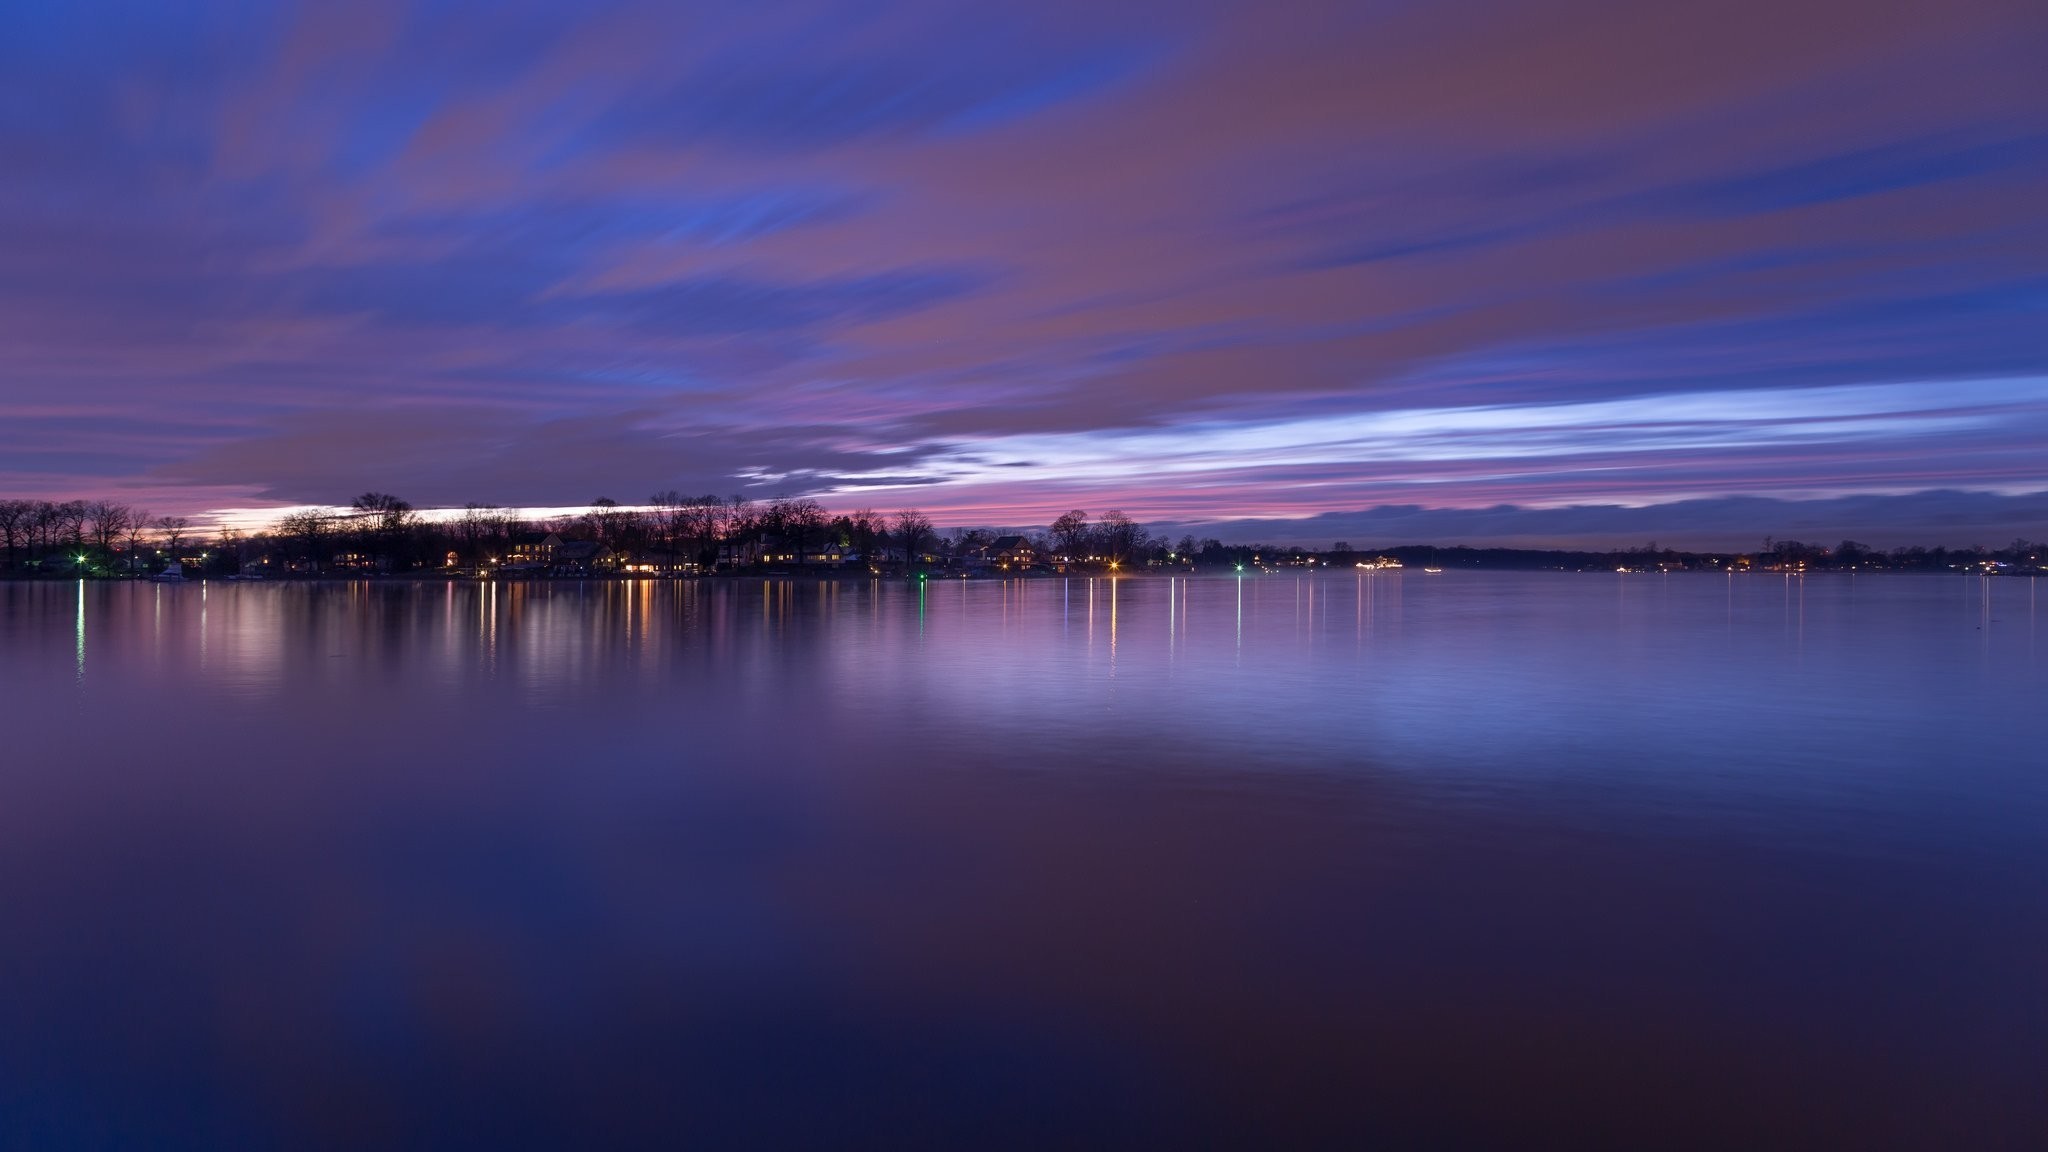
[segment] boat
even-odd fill
[[[1441,574],[1444,570],[1439,567],[1426,567],[1422,570],[1427,574]]]

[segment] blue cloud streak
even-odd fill
[[[0,348],[0,489],[53,496],[117,486],[152,501],[328,501],[369,483],[430,503],[478,498],[557,503],[663,487],[776,485],[946,505],[965,518],[1051,511],[1086,495],[1175,518],[1199,500],[1215,511],[1305,515],[1396,500],[1531,505],[1956,486],[2012,492],[2042,483],[2039,378],[2048,372],[2047,92],[2037,82],[2048,16],[1987,1],[1870,11],[1828,0],[1787,13],[1760,2],[1643,22],[1591,0],[1365,9],[1331,0],[963,11],[935,1],[777,6],[366,3],[346,7],[12,5],[0,23]],[[376,439],[403,421],[432,435]]]

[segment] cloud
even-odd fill
[[[709,142],[743,150],[806,150],[832,147],[874,136],[983,130],[1046,110],[1114,83],[1139,66],[1133,56],[1100,52],[1076,56],[1050,47],[996,43],[984,33],[914,55],[900,49],[884,55],[797,62],[749,51],[715,59],[671,83],[623,99],[607,111],[600,123],[616,139],[671,146]]]
[[[471,501],[547,507],[609,496],[629,502],[668,488],[693,493],[777,495],[833,486],[918,465],[922,454],[863,444],[836,427],[794,424],[775,429],[702,426],[682,412],[643,410],[551,419],[523,418],[488,407],[409,407],[395,410],[333,411],[289,417],[267,432],[230,439],[161,468],[154,479],[165,485],[230,486],[256,474],[269,479],[249,493],[254,499],[292,505],[345,503],[356,491],[393,491],[420,507],[457,506]]]
[[[1452,509],[1394,505],[1289,520],[1253,519],[1159,525],[1155,529],[1240,542],[1324,548],[1341,539],[1363,549],[1396,547],[1405,544],[1502,544],[1532,547],[1634,547],[1652,540],[1676,548],[1756,549],[1765,536],[1833,544],[1846,538],[1879,547],[1914,545],[1961,547],[2002,546],[2017,536],[2037,540],[2048,535],[2048,490],[2017,495],[1932,489],[1914,494],[1872,494],[1803,501],[1755,497],[1716,497],[1646,506],[1578,505],[1555,508],[1528,508],[1511,505]]]
[[[886,500],[896,488],[965,518],[1028,517],[1078,498],[1170,515],[1309,514],[1382,504],[1526,506],[1945,488],[2018,492],[2041,480],[2037,405],[1980,403],[1987,391],[2048,375],[2047,89],[2048,15],[2006,0],[1657,9],[1605,0],[1374,6],[1333,1],[1045,4],[995,12],[926,0],[692,5],[366,2],[343,7],[206,4],[184,11],[20,3],[0,14],[0,66],[19,98],[0,102],[0,490],[118,486],[187,512],[225,492],[314,500],[373,483],[415,498],[559,503],[670,486],[724,491],[772,475],[791,489]]]

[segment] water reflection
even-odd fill
[[[2035,586],[2005,579],[1500,575],[1365,572],[1311,576],[818,583],[0,585],[0,693],[9,735],[0,790],[0,1143],[155,1146],[824,1142],[851,1130],[970,1146],[1181,1143],[1513,1143],[1600,1128],[1636,1144],[1982,1146],[2043,1129],[2037,1038],[2048,1030],[2038,974],[2048,954],[2048,785],[2041,772]]]
[[[1355,688],[1354,708],[1386,693],[1428,695],[1431,711],[1404,720],[1416,747],[1457,742],[1423,721],[1482,685],[1516,700],[1531,695],[1533,681],[1565,680],[1572,715],[1600,709],[1587,684],[1621,685],[1656,644],[1695,675],[1712,668],[1730,682],[1702,701],[1659,696],[1658,707],[1676,713],[1773,688],[1812,690],[1820,680],[1789,681],[1802,657],[1878,699],[1953,650],[1907,656],[1938,621],[1942,588],[1962,591],[1976,666],[2012,659],[2029,666],[2037,619],[2030,580],[2025,615],[2003,608],[2000,578],[1866,581],[1780,577],[1781,644],[1773,645],[1741,593],[1756,578],[1684,579],[1614,576],[1611,626],[1588,629],[1585,581],[1526,594],[1515,581],[1469,575],[1428,580],[1404,604],[1400,574],[1359,573],[1285,580],[1236,576],[1225,585],[1181,578],[954,582],[935,604],[929,585],[818,582],[525,584],[192,586],[22,585],[7,588],[9,611],[28,619],[61,586],[68,613],[73,682],[107,679],[108,691],[133,690],[135,679],[169,676],[217,694],[278,701],[320,687],[351,689],[364,668],[381,670],[395,683],[460,690],[488,682],[512,683],[548,705],[598,689],[635,691],[657,678],[709,666],[783,677],[793,654],[824,666],[835,696],[866,696],[862,661],[885,661],[907,676],[974,668],[978,674],[927,686],[972,702],[989,676],[1000,677],[1034,706],[1071,704],[1100,681],[1185,667],[1192,689],[1232,699],[1251,694],[1298,726],[1330,727],[1315,708],[1290,700],[1307,668]],[[1267,591],[1289,597],[1284,633],[1257,609]],[[1351,620],[1332,619],[1334,580],[1350,581]],[[1230,595],[1227,619],[1195,609],[1211,588]],[[1898,648],[1900,659],[1871,668],[1855,654],[1871,646]],[[898,603],[915,621],[906,634],[888,627]],[[1421,636],[1380,635],[1386,623],[1421,625]],[[1340,628],[1353,634],[1341,657],[1323,642]],[[1712,603],[1714,628],[1699,633],[1696,610]],[[735,607],[753,601],[754,627],[735,619]],[[923,663],[912,663],[906,642],[928,650]],[[1091,651],[1104,660],[1098,674],[1087,671]],[[1547,731],[1542,714],[1516,718]]]

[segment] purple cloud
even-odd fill
[[[1376,7],[1321,0],[968,11],[932,0],[763,6],[370,3],[93,11],[34,0],[0,15],[0,64],[16,97],[0,103],[0,490],[27,495],[134,492],[159,511],[339,499],[372,485],[424,503],[481,499],[548,505],[676,487],[719,492],[772,484],[837,501],[911,500],[972,522],[1037,523],[1075,501],[1140,509],[1156,520],[1306,517],[1371,506],[1522,507],[2046,488],[2037,408],[1992,400],[2048,373],[2048,136],[2038,61],[2048,55],[2048,14],[1996,0],[1870,8],[1841,1],[1655,11],[1599,0]],[[1543,426],[1541,412],[1692,397],[1730,428],[1761,402],[1850,403],[1847,387],[1948,389],[1956,403],[1882,418],[1849,406],[1801,418],[1854,436],[1799,435],[1797,420],[1648,449],[1642,424]],[[1375,458],[1343,430],[1422,413],[1435,423]],[[1540,459],[1447,415],[1525,412]],[[1222,451],[1268,433],[1294,437],[1278,450]]]

